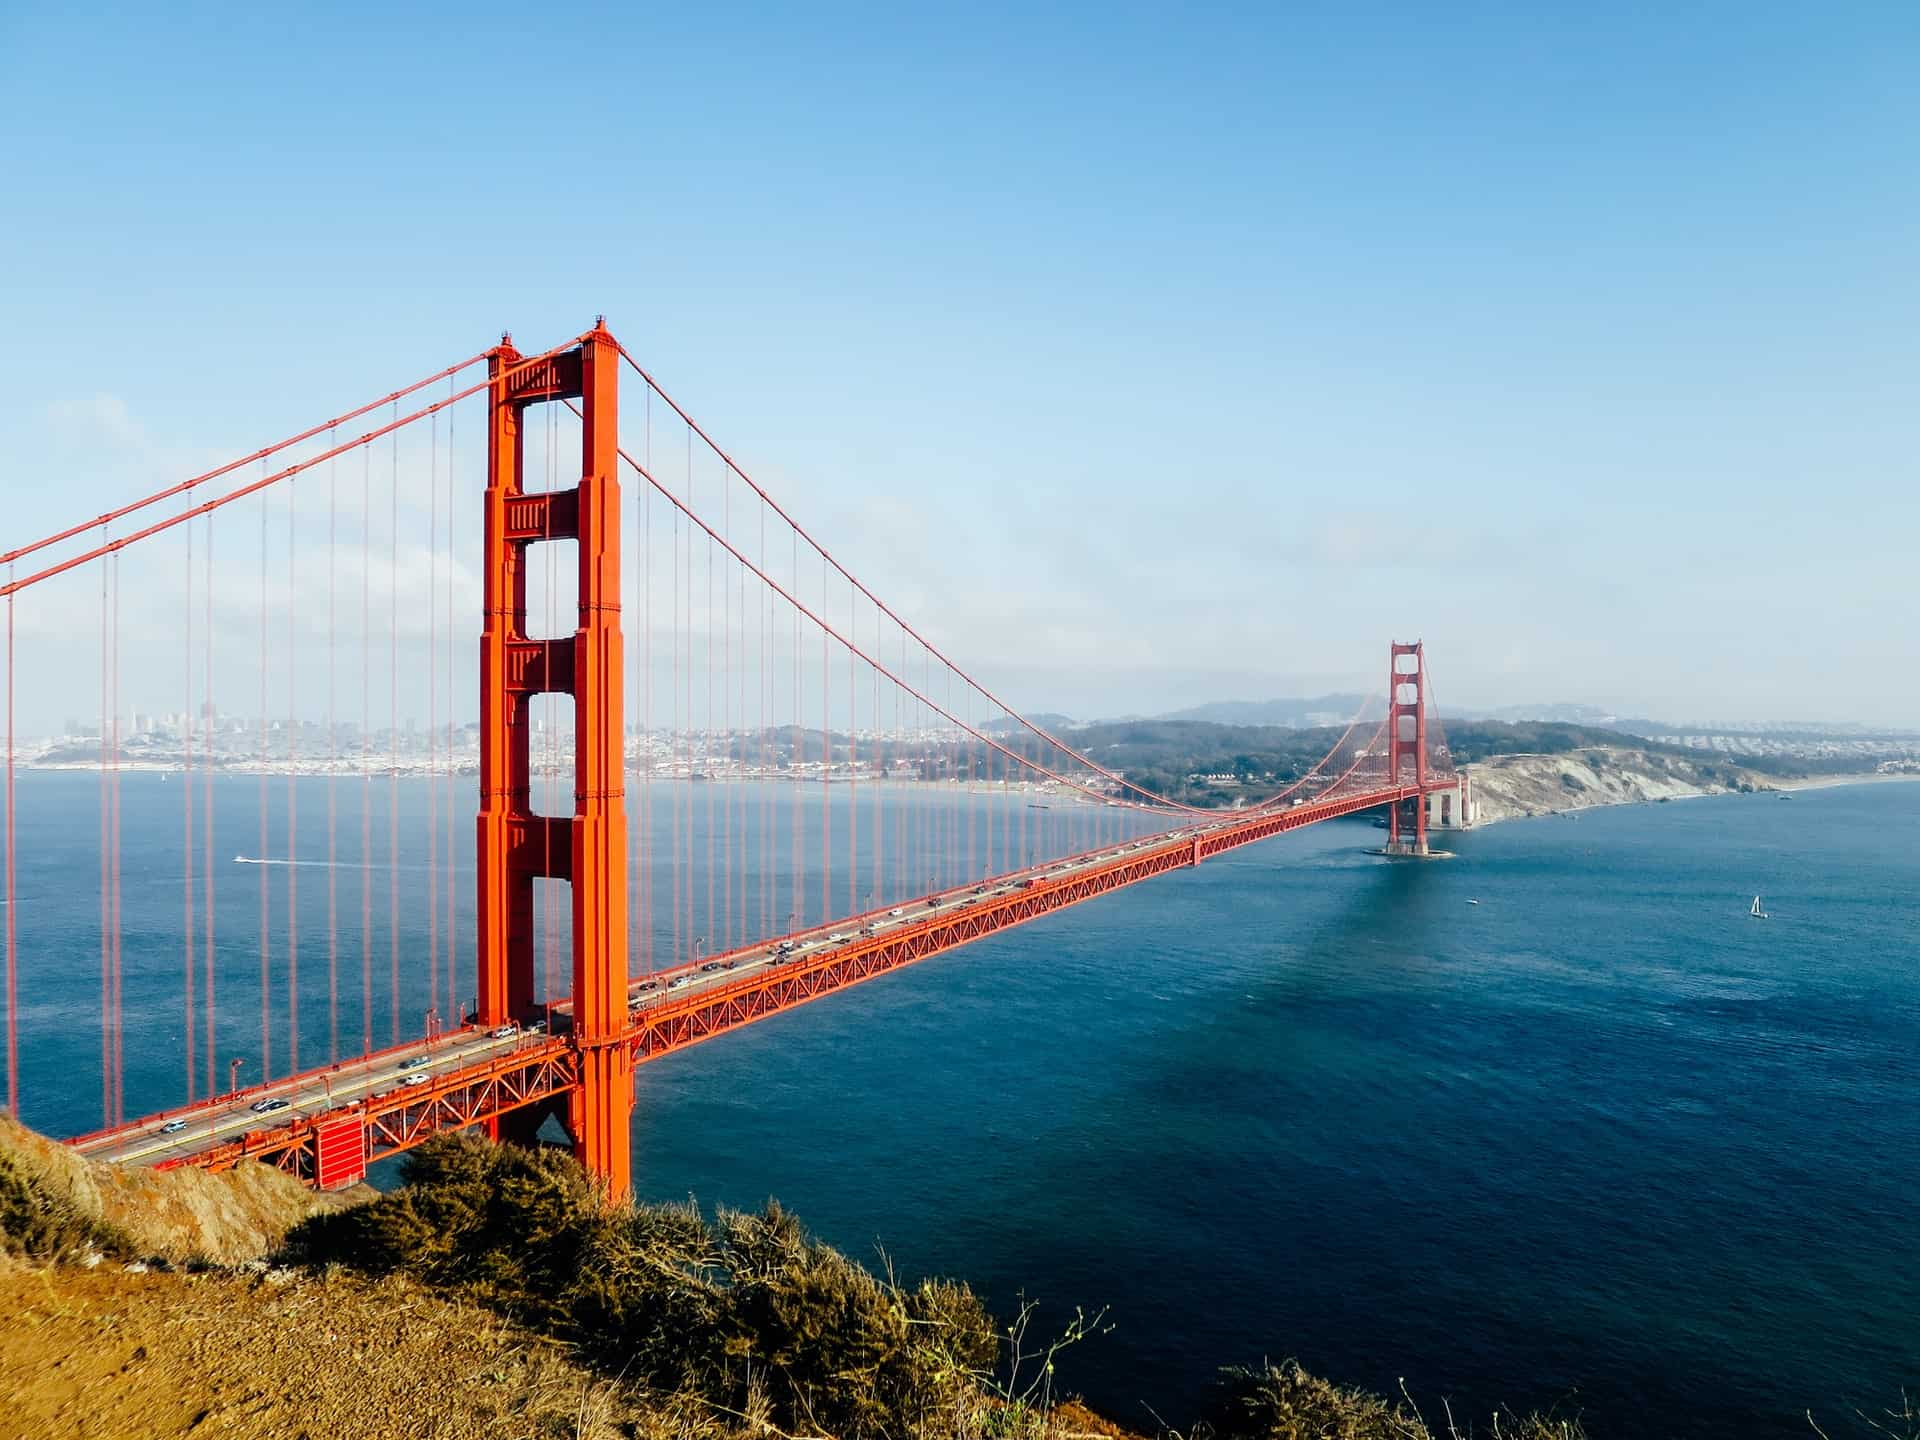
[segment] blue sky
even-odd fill
[[[1920,441],[1920,10],[1908,5],[1467,6],[1030,7],[332,7],[293,19],[260,8],[11,6],[0,10],[0,465],[9,543],[177,476],[186,458],[240,452],[486,345],[500,329],[545,345],[605,315],[624,341],[876,589],[1021,705],[1090,715],[1376,684],[1389,637],[1424,635],[1445,704],[1578,700],[1679,719],[1831,717],[1920,725],[1915,635]]]

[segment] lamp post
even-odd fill
[[[230,1098],[237,1097],[237,1075],[239,1070],[246,1062],[244,1057],[238,1057],[231,1060],[229,1064],[229,1090]]]

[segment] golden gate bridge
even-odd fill
[[[4,554],[7,632],[5,941],[7,1104],[23,1114],[20,1053],[78,1010],[99,1010],[100,1126],[70,1142],[84,1154],[163,1167],[267,1161],[329,1189],[438,1132],[471,1126],[525,1144],[557,1118],[578,1156],[617,1196],[628,1191],[633,1067],[876,976],[1236,848],[1361,810],[1386,810],[1388,855],[1426,855],[1429,799],[1458,785],[1417,643],[1391,645],[1383,716],[1365,706],[1312,767],[1272,793],[1223,812],[1159,793],[1014,710],[872,591],[752,478],[600,324],[552,349],[524,355],[508,340],[294,435]],[[61,764],[96,774],[97,858],[56,897],[19,873],[43,844],[19,797],[22,773]],[[98,734],[38,743],[17,725],[19,707],[71,692],[98,664]],[[178,1058],[174,1079],[149,1076],[128,1105],[126,1036],[132,1025]],[[175,696],[164,755],[128,716],[123,687]],[[131,836],[126,787],[156,768],[179,784],[135,809]],[[236,882],[223,853],[236,828],[255,861]],[[138,951],[143,999],[127,1008],[128,946]],[[245,693],[259,714],[239,721],[215,698]],[[477,691],[478,725],[455,720]]]

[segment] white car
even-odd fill
[[[489,1032],[490,1038],[501,1040],[514,1038],[519,1033],[517,1024],[508,1023]]]
[[[428,1073],[417,1071],[406,1076],[400,1082],[402,1086],[413,1087],[431,1083],[433,1077]]]
[[[894,907],[887,912],[888,916],[896,918],[902,916],[904,912],[901,907]]]
[[[841,944],[847,942],[851,937],[843,933],[832,933],[827,938],[829,944]]]

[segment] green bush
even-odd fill
[[[1203,1424],[1203,1432],[1215,1440],[1431,1440],[1430,1432],[1415,1412],[1360,1391],[1345,1389],[1313,1376],[1292,1360],[1255,1369],[1237,1366],[1223,1371]]]
[[[963,1285],[930,1281],[908,1291],[808,1237],[796,1219],[771,1202],[760,1214],[723,1213],[711,1224],[690,1206],[608,1206],[587,1174],[564,1153],[523,1151],[452,1134],[435,1139],[410,1156],[404,1189],[350,1210],[314,1218],[290,1236],[290,1257],[309,1264],[344,1263],[379,1272],[403,1271],[566,1339],[593,1362],[664,1393],[691,1394],[733,1414],[762,1409],[780,1429],[847,1437],[914,1435],[935,1427],[954,1434],[956,1419],[978,1401],[997,1352],[997,1332],[978,1298]]]

